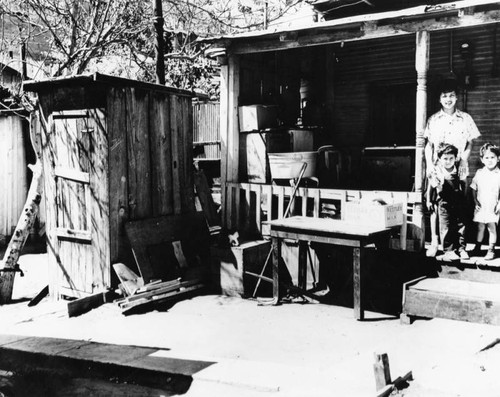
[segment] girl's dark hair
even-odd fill
[[[441,158],[443,155],[448,154],[453,154],[454,156],[458,156],[458,150],[454,145],[443,143],[442,143],[438,146],[437,150],[437,154],[438,158]]]
[[[481,158],[483,157],[485,153],[489,151],[490,152],[494,154],[498,157],[500,157],[500,148],[497,146],[489,142],[487,143],[485,143],[480,149],[479,153]]]

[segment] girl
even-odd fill
[[[484,167],[478,170],[475,175],[470,186],[475,204],[475,208],[473,221],[477,223],[477,241],[473,253],[477,255],[480,250],[484,235],[485,226],[488,228],[489,236],[489,242],[487,254],[484,258],[487,261],[495,258],[494,248],[497,239],[496,226],[499,220],[500,204],[500,171],[498,164],[500,154],[500,150],[497,146],[490,143],[485,143],[480,150],[480,157]]]

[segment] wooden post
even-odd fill
[[[227,227],[227,216],[228,212],[227,205],[227,198],[228,194],[227,183],[227,168],[228,150],[227,146],[228,128],[228,98],[229,94],[228,89],[228,84],[229,68],[226,62],[220,65],[220,74],[221,78],[220,87],[220,132],[220,136],[221,174],[221,227]]]
[[[427,118],[427,75],[429,67],[430,41],[429,32],[425,31],[419,31],[416,35],[416,42],[415,65],[417,76],[416,107],[416,142],[415,165],[415,192],[420,193],[423,197],[423,183],[425,174],[424,169],[424,147],[425,145],[424,134]],[[422,241],[422,247],[424,238],[424,230],[423,207],[421,202],[415,204],[413,219],[413,223],[420,228],[420,236],[418,236]]]
[[[239,137],[238,114],[239,80],[239,57],[233,55],[228,58],[228,65],[221,66],[221,86],[220,115],[221,141],[221,184],[222,192],[226,192],[226,182],[238,182],[239,168]],[[228,207],[232,205],[231,198],[229,194],[225,197],[223,193],[222,211],[223,211],[222,225],[230,229],[233,225],[234,219],[229,219],[228,215]]]
[[[375,360],[374,365],[374,370],[376,385],[376,391],[380,390],[386,386],[391,383],[391,379],[389,361],[387,353],[380,354],[376,353],[374,355]]]

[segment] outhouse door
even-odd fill
[[[51,232],[53,239],[56,263],[55,280],[58,286],[58,295],[80,297],[100,291],[110,286],[108,178],[108,145],[106,133],[104,111],[98,109],[52,112],[51,128],[53,144],[53,182],[55,205],[52,222],[54,227]]]

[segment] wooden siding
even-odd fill
[[[25,121],[16,115],[9,115],[5,116],[0,116],[0,236],[11,236],[16,226],[26,200],[28,179],[27,175],[28,171],[26,157],[25,147],[27,136],[25,132],[27,126]]]
[[[411,83],[416,81],[415,63],[415,39],[414,35],[347,43],[342,47],[336,44],[333,48],[337,61],[332,72],[334,76],[333,86],[335,101],[330,139],[336,144],[343,146],[361,147],[371,144],[370,139],[370,85],[378,83]],[[465,62],[460,53],[460,44],[466,40],[475,48],[472,63],[472,85],[467,91],[467,103],[464,107],[464,95],[459,96],[458,107],[470,113],[482,134],[481,138],[477,140],[470,160],[472,176],[479,166],[478,149],[483,142],[490,141],[500,145],[499,125],[500,115],[500,66],[493,61],[496,53],[494,48],[495,34],[500,44],[498,25],[487,25],[479,27],[431,32],[430,43],[430,60],[428,80],[428,116],[440,109],[436,94],[436,85],[440,78],[448,76],[450,71],[450,54],[454,72],[460,78],[464,73]],[[450,52],[450,43],[454,49]]]
[[[195,158],[199,159],[220,160],[220,107],[219,103],[209,102],[198,102],[193,104],[193,144],[195,147],[199,146],[203,147],[203,153],[200,154]]]
[[[191,98],[186,96],[131,87],[115,87],[109,89],[107,96],[107,109],[108,131],[110,143],[110,217],[111,263],[128,260],[126,239],[124,235],[124,222],[128,220],[144,219],[158,216],[194,212],[194,198],[192,168],[193,151],[192,146],[193,139]]]

